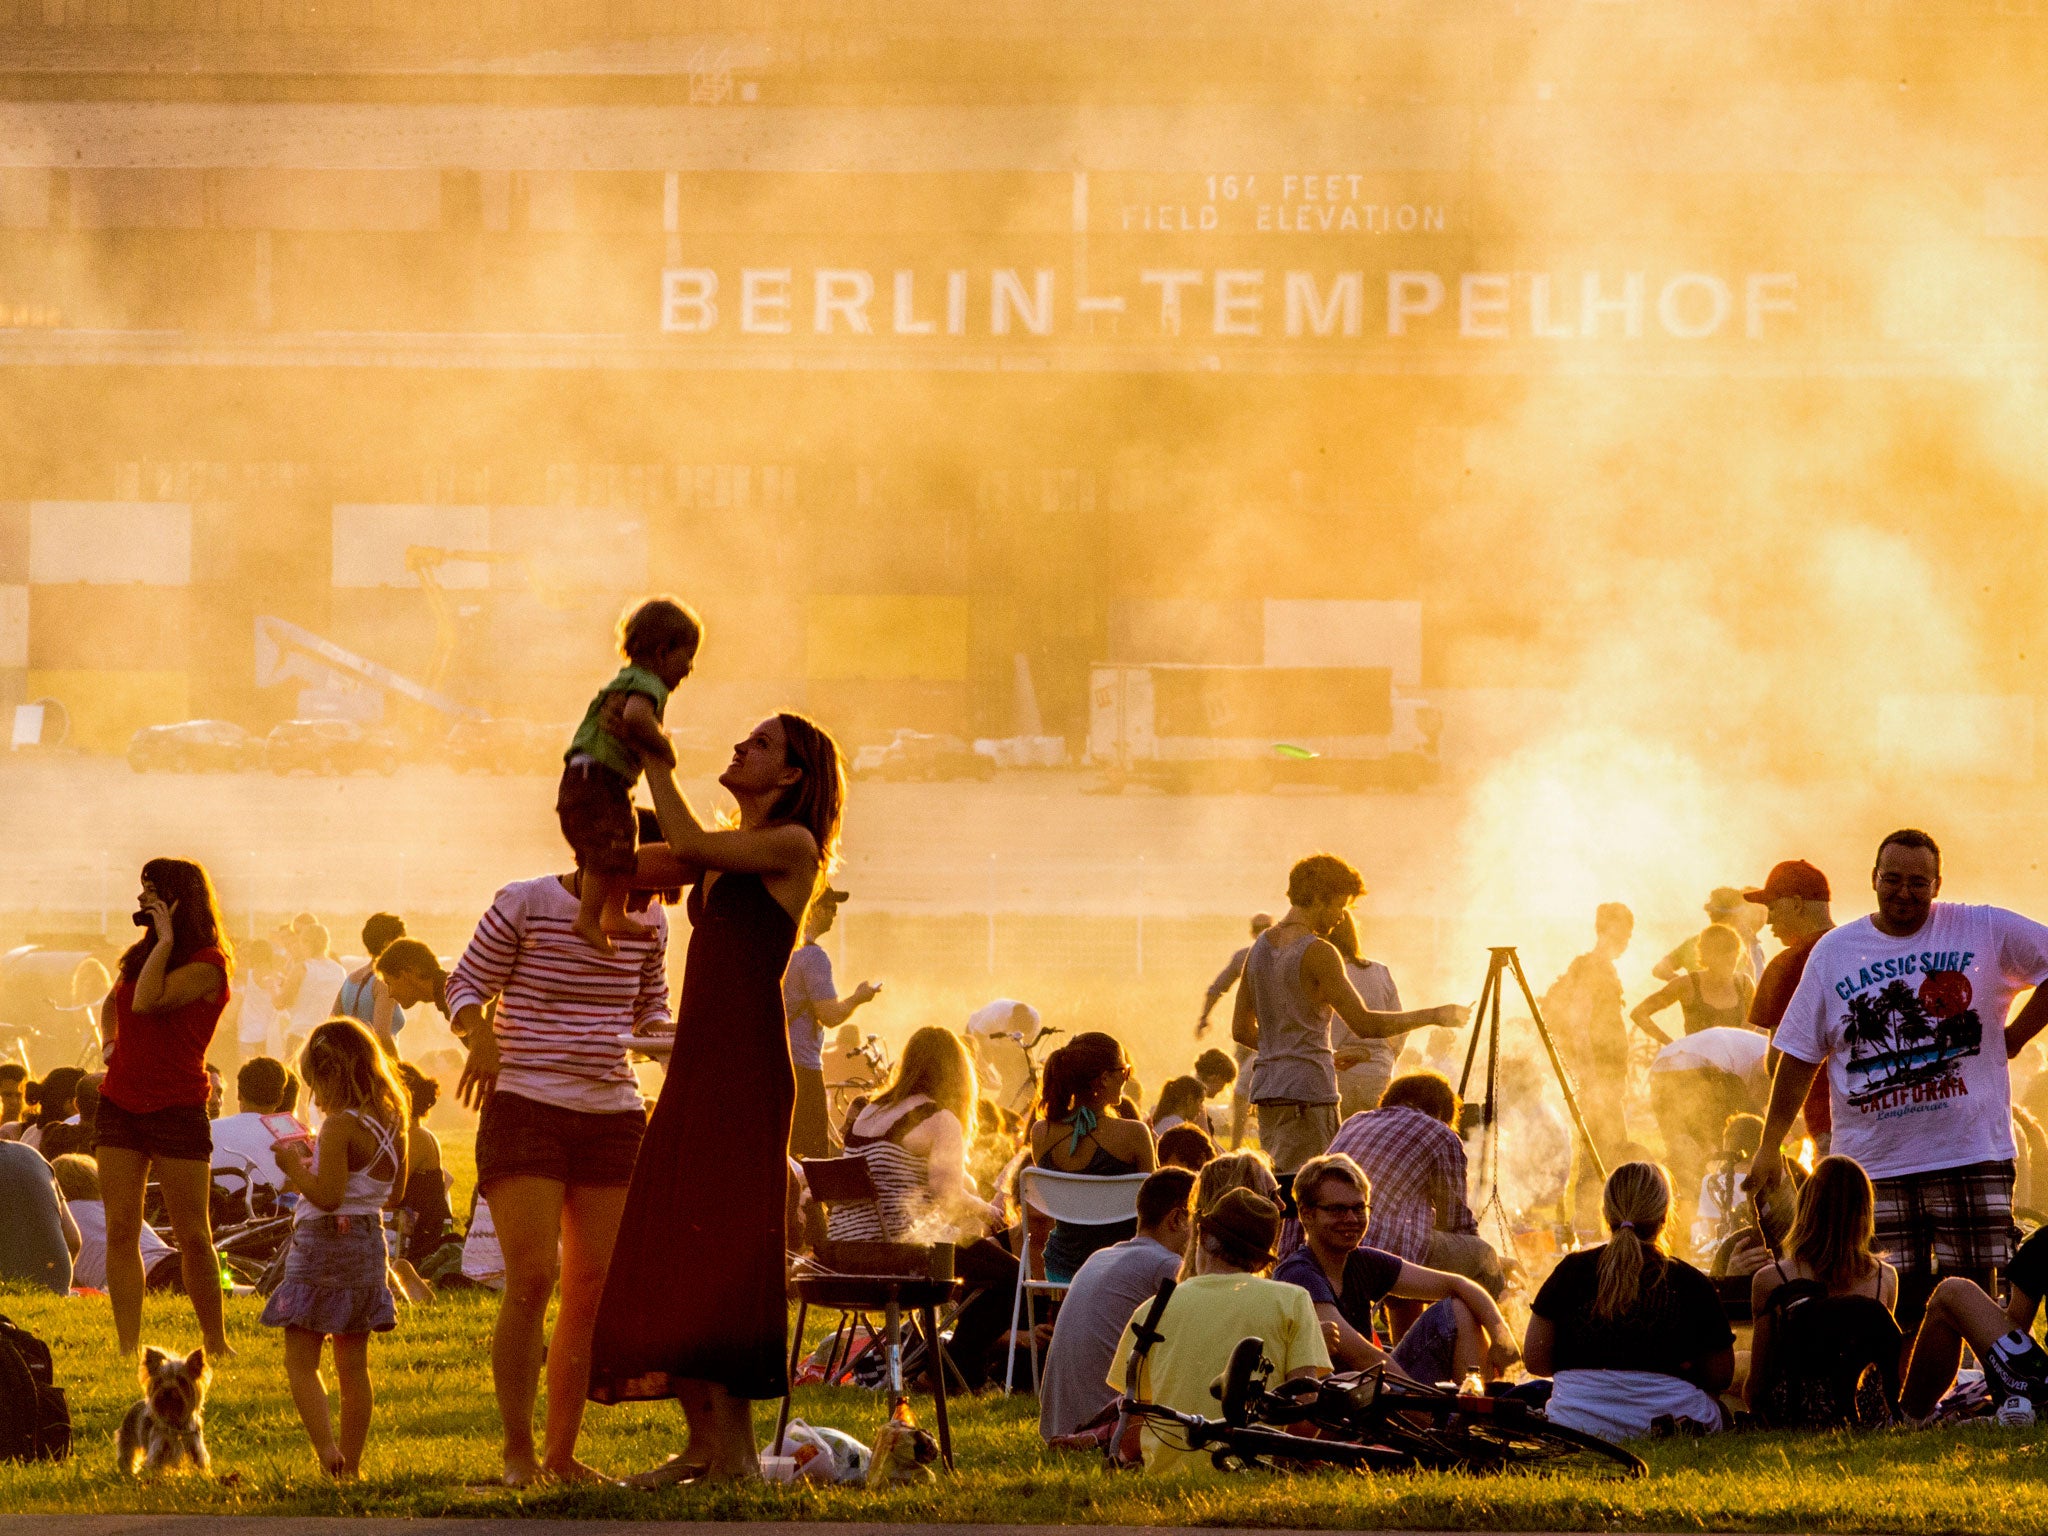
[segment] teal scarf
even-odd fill
[[[1075,1112],[1071,1124],[1072,1131],[1069,1147],[1070,1156],[1077,1154],[1079,1146],[1084,1139],[1095,1132],[1100,1122],[1097,1112],[1093,1108],[1083,1107]]]

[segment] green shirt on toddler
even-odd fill
[[[648,670],[629,664],[601,689],[591,702],[569,746],[565,759],[583,754],[632,783],[638,782],[642,769],[637,752],[624,741],[604,729],[600,721],[607,696],[623,693],[644,695],[650,699],[657,721],[662,718],[671,691],[658,676]]]

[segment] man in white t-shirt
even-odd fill
[[[1773,1042],[1780,1056],[1764,1136],[1747,1184],[1764,1187],[1782,1175],[1782,1143],[1816,1073],[1826,1065],[1833,1119],[1832,1152],[1855,1159],[1873,1179],[1876,1193],[1876,1244],[1900,1270],[1897,1322],[1911,1338],[1937,1279],[1960,1274],[1989,1288],[2009,1258],[2014,1162],[2008,1063],[2048,1022],[2048,989],[2037,990],[2019,1014],[2006,1022],[2014,996],[2048,978],[2048,927],[2001,908],[1935,902],[1941,884],[1939,849],[1927,833],[1907,828],[1883,839],[1872,878],[1879,911],[1824,934],[1815,945]]]
[[[258,1055],[243,1063],[236,1078],[240,1113],[212,1121],[212,1168],[246,1176],[252,1185],[264,1185],[279,1191],[285,1182],[276,1162],[272,1134],[261,1124],[264,1116],[278,1113],[286,1085],[286,1069],[277,1059]]]

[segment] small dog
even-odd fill
[[[152,1346],[144,1351],[140,1372],[144,1397],[131,1408],[119,1428],[116,1465],[124,1474],[135,1477],[142,1466],[154,1471],[173,1470],[188,1459],[200,1472],[210,1469],[210,1457],[203,1437],[204,1401],[212,1373],[201,1348],[180,1359]]]

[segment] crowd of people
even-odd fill
[[[677,1400],[687,1441],[636,1486],[759,1476],[750,1405],[788,1390],[791,1264],[861,1244],[952,1244],[960,1293],[944,1355],[970,1387],[1015,1382],[1019,1332],[1033,1360],[1045,1441],[1170,1470],[1186,1455],[1117,1412],[1142,1310],[1175,1277],[1139,1387],[1152,1400],[1196,1414],[1239,1339],[1260,1336],[1280,1378],[1368,1368],[1531,1397],[1560,1425],[1616,1438],[1761,1423],[1926,1422],[1977,1412],[2024,1424],[2048,1398],[2048,1361],[2030,1331],[2048,1282],[2048,1238],[2014,1246],[2015,1108],[2009,1064],[2048,1023],[2048,994],[2012,1003],[2048,976],[2048,928],[2003,909],[1940,902],[1940,849],[1923,831],[1895,831],[1876,850],[1872,915],[1835,926],[1826,876],[1788,860],[1755,889],[1714,891],[1704,926],[1656,963],[1660,987],[1628,1009],[1619,969],[1635,920],[1617,903],[1541,1002],[1573,1107],[1569,1173],[1549,1203],[1550,1266],[1473,1182],[1467,1110],[1447,1076],[1411,1058],[1407,1038],[1464,1024],[1463,1005],[1405,1008],[1389,967],[1364,955],[1353,910],[1365,881],[1333,854],[1298,861],[1279,918],[1263,915],[1207,993],[1196,1036],[1232,991],[1231,1053],[1207,1046],[1147,1104],[1124,1041],[1084,1028],[1036,1064],[1048,1027],[1027,1003],[998,998],[964,1024],[911,1033],[892,1072],[832,1114],[827,1041],[881,990],[867,981],[841,997],[822,943],[848,893],[830,886],[845,796],[837,745],[802,715],[772,715],[740,742],[720,779],[735,812],[713,825],[681,794],[659,722],[702,637],[694,614],[656,598],[621,622],[622,672],[596,698],[567,755],[558,808],[576,867],[503,887],[452,969],[387,913],[363,925],[364,961],[347,969],[310,916],[236,956],[205,869],[174,858],[143,867],[136,943],[120,958],[100,1017],[105,1071],[0,1072],[0,1276],[105,1291],[120,1351],[137,1353],[145,1288],[176,1271],[209,1360],[230,1360],[212,1219],[223,1181],[292,1219],[262,1318],[284,1331],[290,1391],[322,1468],[354,1476],[370,1435],[369,1338],[396,1324],[392,1287],[481,1278],[500,1294],[490,1353],[508,1483],[597,1477],[575,1454],[586,1402]],[[442,1084],[396,1051],[409,1020],[449,1032],[457,1097],[476,1114],[477,1196],[461,1243],[430,1114]],[[1031,1190],[1063,1178],[1116,1195],[1090,1219],[1039,1209]],[[691,939],[672,1006],[665,904],[686,892]],[[811,1193],[825,1162],[861,1164],[864,1194]],[[632,1051],[671,1057],[650,1110]],[[644,836],[630,793],[644,775],[659,836]],[[208,1054],[231,1040],[235,1113]],[[1982,1369],[1975,1391],[1954,1390],[1966,1347]],[[320,1369],[330,1348],[340,1391],[337,1423]],[[1655,1057],[1637,1074],[1632,1028]]]

